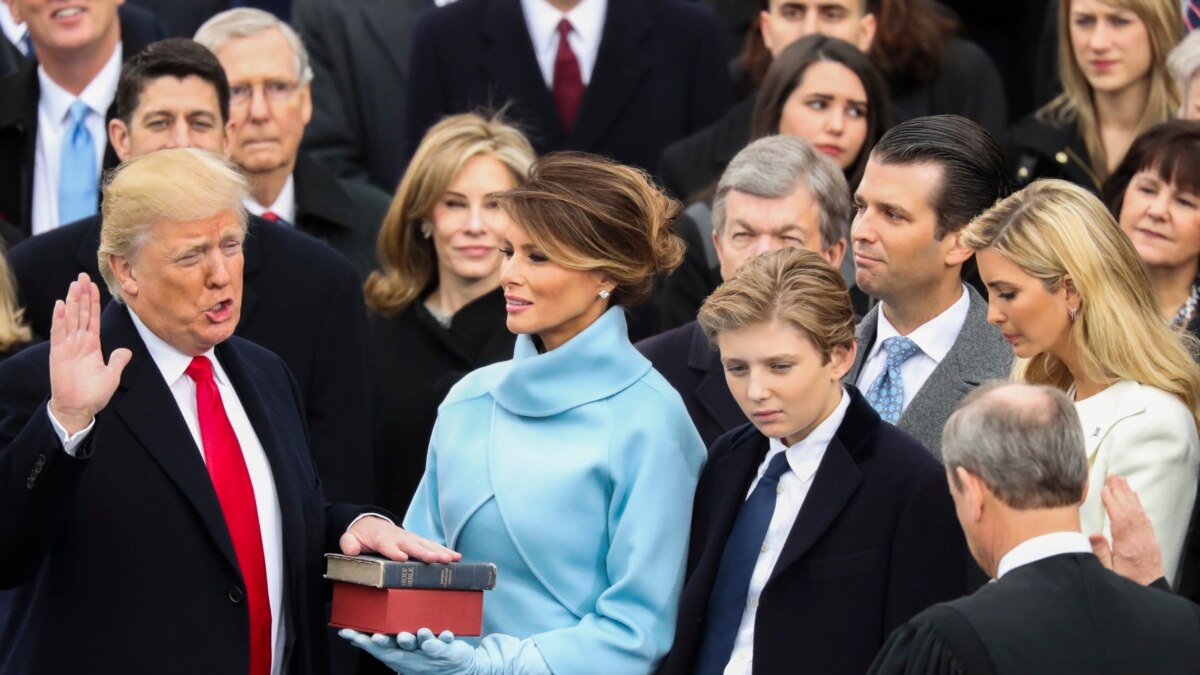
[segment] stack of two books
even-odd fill
[[[334,582],[330,625],[370,633],[396,634],[402,632],[414,633],[421,628],[429,628],[436,634],[448,630],[459,636],[479,636],[482,631],[483,593],[495,587],[496,567],[493,563],[468,563],[432,564],[417,562],[399,562],[373,556],[351,556],[328,553],[326,578]]]

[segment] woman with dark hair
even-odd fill
[[[779,133],[802,137],[811,142],[817,150],[830,156],[844,172],[851,192],[856,190],[871,149],[887,130],[889,117],[886,83],[865,55],[849,43],[821,35],[811,35],[795,42],[782,52],[772,64],[760,88],[754,112],[752,140]]]
[[[1169,52],[1185,34],[1178,4],[1161,0],[1062,0],[1058,12],[1058,69],[1064,92],[1033,114],[1017,123],[1009,134],[1008,153],[1011,175],[1018,188],[1042,177],[1062,178],[1099,194],[1108,175],[1116,169],[1136,137],[1154,124],[1173,118],[1180,107],[1180,95],[1166,64]]]
[[[1144,265],[1163,317],[1175,331],[1200,336],[1200,198],[1200,121],[1173,120],[1153,126],[1135,140],[1128,153],[1106,182],[1104,188],[1105,201],[1123,230],[1130,238]]]
[[[495,561],[502,579],[484,603],[482,640],[455,640],[448,633],[435,638],[428,630],[397,636],[342,634],[398,672],[434,674],[651,673],[670,647],[684,571],[694,490],[707,453],[678,393],[629,342],[624,308],[647,300],[655,275],[678,266],[684,246],[671,231],[678,206],[661,193],[643,172],[588,155],[558,152],[535,162],[527,182],[499,198],[510,223],[500,239],[504,259],[500,273],[509,330],[517,334],[514,359],[475,370],[456,385],[439,408],[424,475],[403,525],[460,551],[465,559]]]

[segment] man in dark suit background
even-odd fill
[[[313,117],[305,132],[302,146],[340,176],[367,182],[391,194],[397,189],[402,173],[400,150],[403,144],[403,126],[400,122],[409,86],[409,53],[413,26],[419,13],[435,8],[434,0],[295,0],[292,20],[310,53],[314,77],[312,87]]]
[[[117,157],[107,145],[106,125],[115,113],[113,103],[121,64],[148,44],[164,37],[162,26],[152,14],[135,8],[119,12],[116,0],[96,0],[84,8],[27,0],[8,0],[15,19],[26,23],[38,62],[24,61],[13,76],[0,80],[0,219],[16,227],[26,237],[97,212],[100,171],[117,165]],[[62,12],[78,12],[75,16],[59,17]],[[92,157],[94,165],[80,160]]]
[[[939,457],[942,427],[964,394],[985,380],[1008,377],[1013,355],[998,329],[987,322],[987,301],[963,279],[963,269],[973,254],[958,242],[958,232],[1008,191],[1002,152],[985,129],[964,117],[940,115],[909,120],[890,129],[873,149],[854,200],[857,212],[851,231],[857,287],[879,301],[858,326],[859,354],[847,377],[880,412],[883,418],[909,433]]]
[[[523,128],[539,153],[569,148],[595,153],[653,171],[664,145],[700,129],[720,116],[730,103],[731,92],[720,46],[721,28],[709,9],[683,0],[460,0],[418,17],[412,36],[410,88],[406,97],[403,165],[408,161],[427,129],[442,116],[483,107],[498,108],[511,103],[506,116]]]
[[[787,248],[754,257],[709,297],[698,318],[706,334],[717,342],[729,387],[750,423],[729,432],[716,441],[697,486],[686,575],[673,647],[659,673],[767,675],[812,672],[835,675],[864,672],[890,631],[926,607],[959,596],[967,590],[966,551],[940,465],[917,441],[882,420],[855,389],[840,382],[855,353],[853,317],[847,288],[839,272],[811,250]]]
[[[360,279],[348,261],[321,242],[277,224],[251,216],[245,250],[245,290],[237,334],[280,354],[294,375],[304,399],[311,445],[326,494],[336,501],[369,501],[372,489],[371,433],[365,353],[366,324]],[[176,38],[156,43],[125,63],[116,101],[117,115],[109,127],[113,147],[122,159],[131,159],[163,148],[196,147],[220,153],[227,147],[228,87],[222,67],[210,51],[190,40]],[[97,249],[101,225],[98,215],[30,239],[11,249],[9,256],[27,318],[35,333],[48,337],[53,306],[81,271],[98,279]],[[105,288],[100,289],[102,306],[112,299]]]
[[[788,246],[803,247],[818,253],[835,268],[842,264],[851,213],[849,190],[842,172],[832,161],[818,154],[807,140],[788,136],[773,136],[753,142],[734,157],[722,177],[713,200],[713,229],[710,242],[720,263],[721,276],[727,280],[747,261],[758,254]],[[637,347],[680,394],[704,442],[710,446],[721,435],[747,421],[728,388],[718,352],[710,344],[698,322],[694,320],[682,326],[638,342]]]
[[[205,23],[196,34],[196,40],[216,54],[230,83],[231,99],[230,156],[252,180],[251,197],[246,206],[249,212],[297,229],[325,241],[349,259],[364,278],[377,266],[375,251],[377,234],[390,202],[388,194],[362,183],[339,178],[314,158],[299,149],[304,130],[313,113],[311,86],[313,75],[303,43],[293,29],[268,12],[243,7],[222,12]]]
[[[128,161],[106,186],[100,254],[103,279],[118,299],[101,314],[98,288],[82,273],[56,307],[49,342],[27,349],[0,367],[0,479],[11,492],[0,507],[0,587],[17,588],[5,633],[0,639],[0,673],[325,673],[322,552],[336,549],[447,562],[458,555],[412,535],[359,506],[327,504],[309,455],[304,407],[284,362],[273,353],[232,335],[241,310],[246,181],[230,163],[214,154],[194,149],[166,149]]]
[[[958,516],[972,553],[981,567],[997,580],[967,597],[929,608],[895,631],[875,662],[872,673],[1054,674],[1063,673],[1110,673],[1114,675],[1200,672],[1200,606],[1156,588],[1147,588],[1104,568],[1080,529],[1079,506],[1086,493],[1088,468],[1080,422],[1073,402],[1059,390],[1043,386],[996,383],[972,391],[946,424],[942,446],[947,478]]]

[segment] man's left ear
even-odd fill
[[[304,125],[307,126],[311,120],[312,116],[313,108],[311,90],[311,81],[301,86],[301,115]]]
[[[961,266],[967,262],[974,254],[973,250],[963,245],[960,241],[958,232],[946,233],[946,238],[952,240],[952,244],[945,258],[945,263],[947,267]]]

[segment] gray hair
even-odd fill
[[[1200,32],[1191,32],[1171,51],[1167,59],[1167,69],[1175,81],[1182,98],[1180,116],[1186,118],[1190,84],[1192,78],[1200,67]]]
[[[251,8],[237,8],[218,13],[205,22],[196,32],[194,40],[215,53],[229,40],[253,36],[272,29],[279,30],[288,44],[293,56],[294,68],[300,85],[303,86],[312,80],[313,72],[309,64],[309,56],[299,36],[287,23],[282,21],[272,14],[263,10]]]
[[[823,248],[831,246],[846,238],[852,213],[849,189],[843,173],[830,158],[818,153],[807,140],[787,135],[774,135],[759,139],[742,149],[732,160],[721,177],[713,200],[712,217],[714,231],[720,235],[724,227],[726,216],[725,204],[728,193],[732,190],[762,198],[771,199],[787,197],[803,184],[819,205],[819,226]]]
[[[1061,390],[1043,385],[1019,384],[996,380],[984,384],[968,394],[943,429],[942,449],[945,465],[956,487],[962,488],[955,471],[959,466],[979,477],[1000,500],[1013,509],[1055,508],[1077,504],[1082,499],[1087,480],[1088,468],[1081,424],[1073,403]]]

